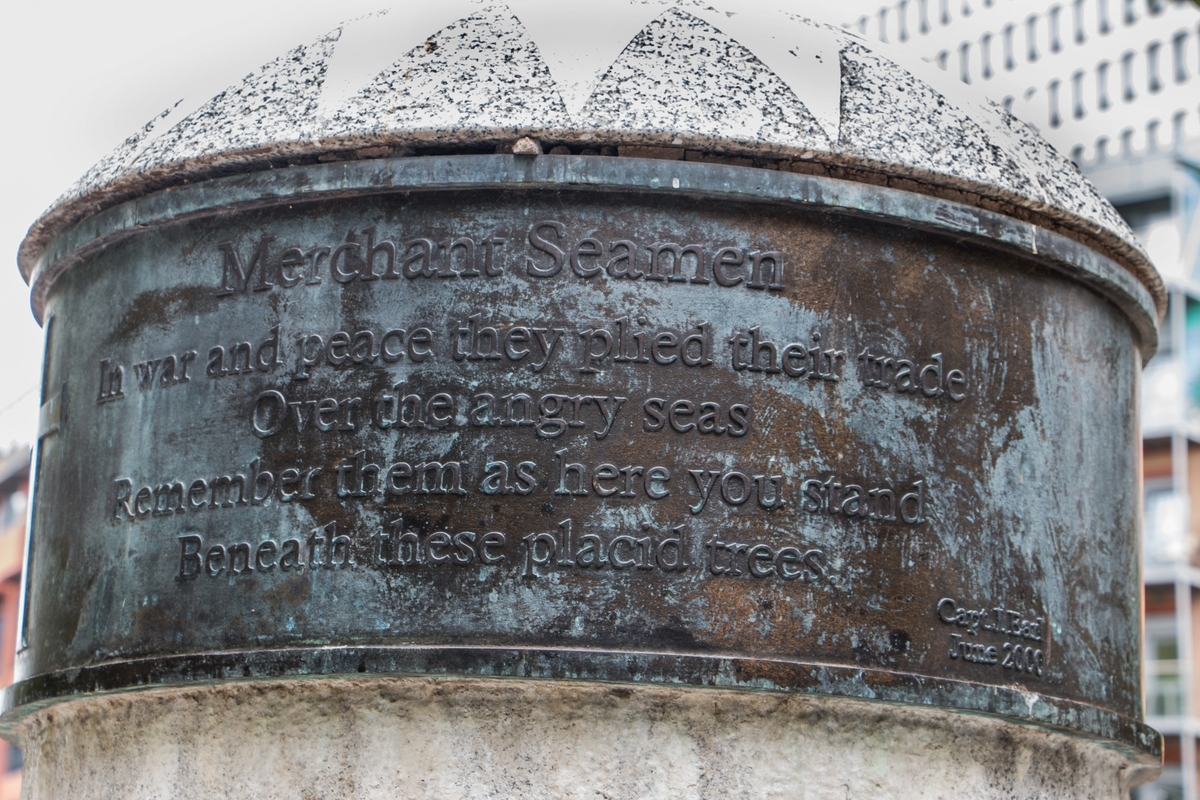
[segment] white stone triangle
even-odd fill
[[[748,3],[735,12],[718,11],[711,8],[684,8],[687,12],[702,19],[746,47],[787,85],[816,120],[828,137],[832,146],[837,146],[840,128],[841,74],[840,59],[841,41],[839,32],[822,24],[801,22],[783,12],[755,3]]]
[[[125,159],[127,165],[131,165],[136,163],[149,148],[153,144],[182,120],[199,108],[209,98],[201,93],[196,93],[188,97],[182,98],[171,107],[163,112],[143,126],[142,136],[133,150]],[[203,102],[198,99],[204,97]]]
[[[349,99],[369,85],[373,79],[407,53],[446,26],[481,10],[481,4],[475,0],[433,0],[429,2],[407,4],[360,17],[344,24],[326,71],[318,104],[318,115],[327,118],[333,116]]]
[[[884,42],[871,42],[863,44],[879,57],[886,58],[943,97],[952,110],[983,130],[993,144],[999,147],[1006,157],[1018,164],[1027,177],[1037,176],[1043,168],[1030,158],[1024,146],[1011,128],[1001,107],[992,102],[975,86],[964,83],[955,75],[921,59],[904,47]]]
[[[554,79],[569,115],[577,118],[608,69],[632,39],[672,4],[665,2],[632,2],[628,0],[618,0],[607,2],[574,3],[563,0],[507,0],[507,5],[522,24]],[[571,36],[571,31],[579,31],[579,36]]]

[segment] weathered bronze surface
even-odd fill
[[[48,328],[47,373],[20,677],[5,699],[9,709],[87,692],[182,681],[353,672],[503,675],[721,685],[848,695],[1000,713],[1103,737],[1151,754],[1159,743],[1140,718],[1137,434],[1134,413],[1140,357],[1155,347],[1151,301],[1128,273],[1067,238],[979,210],[882,188],[752,169],[610,158],[436,157],[288,169],[182,187],[101,214],[59,239],[45,258],[34,288]]]

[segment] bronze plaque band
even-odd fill
[[[501,156],[298,168],[163,193],[71,233],[52,249],[37,278],[48,329],[46,409],[37,476],[22,682],[6,696],[9,707],[90,691],[174,681],[358,671],[525,675],[794,689],[983,710],[1063,726],[1152,751],[1158,739],[1140,725],[1138,562],[1137,374],[1154,325],[1145,291],[1121,268],[1052,233],[950,203],[838,181],[726,167],[638,161],[577,157],[525,184],[533,160]],[[442,188],[419,190],[404,170],[451,174]],[[839,192],[858,193],[874,212],[828,200]],[[250,197],[253,181],[288,187],[280,196]],[[336,185],[355,169],[371,179]]]

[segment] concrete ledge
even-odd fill
[[[30,779],[23,796],[29,800],[60,797],[142,799],[176,797],[306,798],[630,798],[791,797],[1123,798],[1132,784],[1152,779],[1154,770],[1136,766],[1098,743],[979,717],[851,700],[696,689],[433,678],[374,678],[241,683],[100,697],[60,704],[28,716],[21,724]]]

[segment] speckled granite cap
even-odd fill
[[[18,255],[22,273],[28,281],[52,238],[99,210],[151,192],[216,176],[322,161],[453,153],[510,152],[514,142],[528,136],[535,151],[720,161],[881,184],[1001,212],[1074,238],[1125,266],[1148,288],[1161,314],[1166,306],[1162,282],[1129,228],[1076,167],[1019,120],[930,64],[913,63],[849,32],[781,11],[748,10],[742,2],[588,2],[439,0],[419,7],[398,8],[362,17],[283,55],[189,113],[181,106],[162,113],[91,169],[34,224]]]

